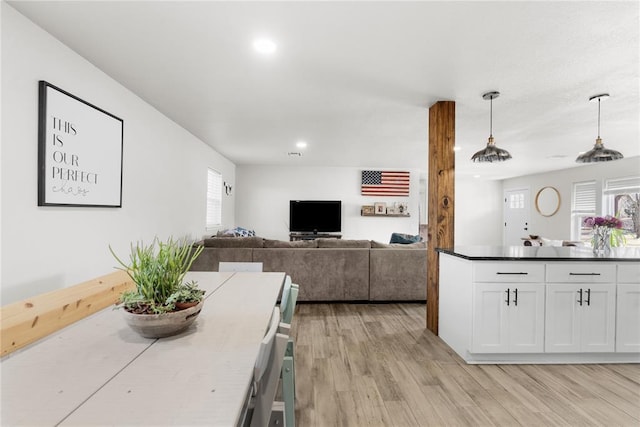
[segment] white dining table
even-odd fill
[[[145,339],[128,328],[120,311],[107,308],[3,359],[0,365],[2,414],[0,418],[2,426],[91,425],[189,425],[234,426],[241,420],[253,374],[253,369],[260,345],[284,281],[285,273],[241,273],[189,272],[186,279],[197,281],[206,292],[205,304],[195,323],[187,330],[176,336],[158,339]]]

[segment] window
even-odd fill
[[[608,215],[616,216],[623,221],[623,227],[631,238],[635,238],[640,237],[640,212],[639,208],[640,200],[640,177],[627,177],[629,178],[612,179],[606,180],[603,191],[604,200],[604,213]]]
[[[208,231],[221,225],[222,221],[222,178],[221,174],[211,169],[208,169],[207,184],[206,222],[206,228]]]
[[[524,209],[524,193],[516,193],[514,194],[510,194],[509,197],[509,208],[512,209]]]
[[[587,182],[579,182],[573,184],[573,192],[571,218],[572,227],[571,234],[572,240],[588,241],[591,237],[591,229],[583,226],[583,221],[585,217],[596,215],[596,181],[589,181]]]

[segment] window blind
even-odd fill
[[[589,181],[585,182],[574,183],[572,207],[572,213],[582,213],[595,215],[596,207],[596,181]]]
[[[591,234],[591,229],[584,226],[583,223],[584,219],[589,216],[595,216],[596,212],[596,181],[589,181],[587,182],[579,182],[573,184],[571,219],[571,236],[572,240],[578,240],[585,241],[589,239]]]
[[[627,177],[629,178],[614,179],[606,180],[605,185],[604,194],[616,194],[633,193],[640,192],[640,177]]]
[[[206,215],[206,228],[211,229],[221,225],[222,213],[222,178],[221,174],[211,169],[208,169],[207,180],[207,192]]]

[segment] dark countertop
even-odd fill
[[[607,255],[595,255],[590,247],[563,247],[541,246],[534,247],[516,246],[459,246],[452,248],[437,248],[436,251],[442,253],[458,257],[469,260],[501,260],[534,261],[589,261],[640,262],[640,247],[624,247],[612,248],[611,253]]]

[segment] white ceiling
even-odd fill
[[[355,2],[71,1],[9,1],[12,6],[176,122],[237,164],[340,166],[427,169],[428,107],[440,100],[456,100],[457,174],[496,179],[576,166],[575,157],[593,146],[597,133],[597,103],[588,102],[589,96],[606,92],[612,96],[602,103],[601,135],[606,147],[621,151],[627,157],[640,155],[639,2],[582,1],[530,2]],[[513,160],[499,164],[473,164],[468,158],[485,145],[489,134],[489,102],[482,99],[483,92],[498,89],[502,95],[493,102],[495,144],[511,152]],[[251,48],[252,39],[260,34],[271,37],[279,46],[273,57],[260,57]],[[301,138],[309,144],[302,157],[287,156]]]

